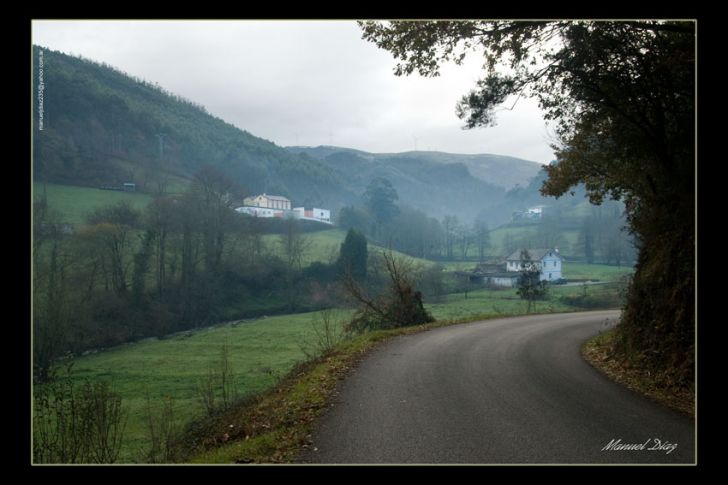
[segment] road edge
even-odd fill
[[[613,356],[612,349],[615,329],[611,329],[590,338],[583,343],[580,349],[581,356],[589,364],[612,381],[659,404],[692,418],[695,418],[695,391],[686,390],[668,389],[658,386],[646,371],[632,367],[618,360]]]

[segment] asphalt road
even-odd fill
[[[648,400],[607,379],[582,359],[579,348],[587,338],[614,324],[618,311],[603,311],[500,319],[448,327],[394,339],[372,353],[340,384],[334,406],[321,418],[312,437],[313,443],[298,459],[306,463],[695,463],[694,421]],[[627,450],[604,449],[613,439],[621,444],[639,445],[643,449]]]

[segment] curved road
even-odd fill
[[[334,406],[322,417],[312,437],[313,444],[299,458],[300,462],[317,463],[695,463],[694,421],[646,399],[614,383],[587,364],[580,355],[580,346],[587,338],[615,324],[619,311],[604,311],[509,318],[448,327],[397,338],[374,351],[339,387]],[[644,448],[632,450],[613,450],[616,441]],[[613,449],[605,449],[612,441]]]

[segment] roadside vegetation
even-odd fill
[[[620,359],[615,351],[616,339],[620,337],[613,329],[600,334],[585,342],[582,348],[582,353],[585,359],[593,366],[608,376],[613,380],[646,397],[691,417],[695,417],[696,396],[694,387],[686,387],[675,381],[672,373],[654,373],[639,365],[639,360],[627,361]]]

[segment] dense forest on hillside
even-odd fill
[[[177,177],[189,180],[203,165],[212,165],[243,188],[246,193],[261,192],[275,193],[291,197],[299,203],[335,206],[353,198],[334,172],[310,157],[300,157],[208,114],[202,106],[167,92],[157,85],[131,77],[106,65],[44,49],[44,130],[35,132],[33,166],[35,179],[58,183],[91,186],[134,181],[139,189],[151,193],[163,188],[164,184]],[[35,47],[33,59],[37,70],[39,47]]]

